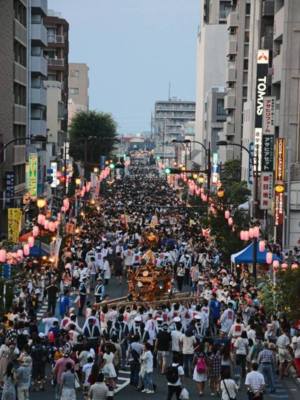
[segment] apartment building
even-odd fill
[[[68,114],[68,123],[70,124],[75,114],[80,111],[87,111],[89,108],[89,68],[86,64],[82,63],[69,63],[69,91]]]
[[[227,57],[227,62],[226,81],[227,87],[224,106],[227,112],[227,118],[224,127],[224,139],[229,142],[238,143],[242,143],[243,124],[243,104],[247,101],[248,79],[249,49],[250,29],[251,0],[233,0],[232,7],[227,19],[228,40],[226,53]],[[227,147],[227,158],[240,158],[240,149],[236,147]]]
[[[226,61],[227,27],[226,25],[227,16],[231,9],[231,0],[223,0],[211,1],[207,0],[202,2],[202,18],[197,39],[197,61],[196,100],[196,139],[206,145],[212,141],[211,132],[207,132],[205,128],[205,104],[207,96],[213,87],[226,87],[225,67]],[[194,159],[200,164],[204,162],[204,154],[200,158]]]
[[[68,123],[68,86],[69,64],[68,60],[69,52],[69,23],[59,14],[49,9],[48,14],[45,20],[45,24],[47,29],[47,33],[48,45],[46,50],[46,54],[48,62],[48,81],[53,81],[61,83],[61,101],[63,105],[63,117],[60,122],[60,129],[55,138],[59,147],[62,145],[66,138]],[[57,91],[57,85],[53,88]],[[50,85],[50,90],[54,86]],[[52,141],[51,137],[49,141]]]
[[[27,39],[28,31],[27,0],[18,0],[12,1],[0,0],[0,66],[1,70],[0,79],[0,147],[17,138],[24,139],[16,145],[12,144],[8,146],[5,152],[5,162],[1,164],[0,191],[0,198],[6,197],[6,201],[5,206],[11,206],[15,204],[13,199],[18,193],[23,191],[25,187],[25,140],[27,129],[27,108],[28,80]],[[1,152],[1,158],[4,154]]]

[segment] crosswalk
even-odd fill
[[[121,369],[118,374],[117,383],[114,393],[116,394],[122,390],[130,384],[130,371],[127,369]]]

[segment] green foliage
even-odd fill
[[[241,174],[241,164],[240,160],[231,160],[224,163],[221,174],[221,181],[223,186],[225,190],[224,202],[231,205],[235,207],[246,202],[250,196],[251,192],[248,188],[246,182],[240,180]]]
[[[277,296],[278,300],[278,304],[287,314],[289,319],[294,320],[300,319],[300,270],[293,271],[289,268],[286,272],[282,272],[278,274]]]
[[[116,134],[117,127],[116,123],[110,114],[93,111],[86,112],[79,112],[73,119],[69,130],[70,136],[70,155],[77,161],[87,162],[90,169],[95,165],[99,164],[100,156],[103,155],[109,156],[113,149],[116,142],[117,132]],[[87,143],[87,153],[85,157],[85,146]]]

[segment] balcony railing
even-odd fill
[[[48,58],[48,66],[59,67],[64,67],[65,60],[63,58],[57,59]]]
[[[63,35],[48,35],[48,43],[64,44],[63,43],[65,42],[65,39]]]

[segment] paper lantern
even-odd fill
[[[21,259],[23,258],[24,254],[23,255],[23,251],[24,250],[20,249],[18,250],[17,251],[17,257]]]
[[[254,236],[254,232],[253,228],[250,228],[248,232],[249,232],[249,237],[251,240]]]
[[[67,199],[66,197],[63,201],[63,205],[65,209],[66,212],[68,210],[70,205],[68,197]]]
[[[45,215],[41,214],[39,214],[38,217],[38,224],[43,225],[44,225],[45,219]]]
[[[288,269],[288,264],[286,263],[282,263],[281,268],[284,272],[285,271]]]
[[[44,225],[45,230],[48,230],[49,228],[49,220],[45,220]]]
[[[7,257],[7,253],[6,250],[2,249],[0,251],[0,262],[3,263],[5,262]]]
[[[291,266],[291,269],[294,270],[298,269],[298,264],[297,263],[293,263]]]
[[[225,219],[229,219],[230,217],[230,211],[228,210],[226,210],[224,214],[225,218]]]
[[[28,244],[31,249],[34,245],[35,240],[33,236],[32,236],[28,238]]]
[[[202,193],[201,198],[203,202],[207,202],[207,195],[203,194]]]
[[[260,252],[264,252],[265,250],[265,241],[264,240],[260,240],[259,243],[259,250]]]
[[[272,266],[273,264],[273,268],[277,268],[278,270],[279,265],[279,261],[278,260],[274,260]]]
[[[279,268],[279,264],[278,266],[274,266],[273,264],[273,270],[274,272],[278,272]]]
[[[39,234],[39,227],[38,226],[34,226],[32,231],[33,237],[37,237]]]
[[[233,225],[233,219],[234,218],[230,217],[228,219],[228,225],[231,226]]]
[[[259,238],[260,232],[260,228],[257,226],[256,225],[253,229],[253,237],[255,238]]]
[[[244,231],[242,231],[244,230],[240,231],[240,240],[244,240]]]
[[[244,231],[244,240],[247,241],[249,240],[249,231]]]
[[[271,264],[272,264],[273,259],[273,255],[272,252],[267,252],[266,257],[266,263],[270,265]]]
[[[25,244],[23,247],[23,250],[24,256],[29,256],[30,252],[30,249],[29,244]]]

